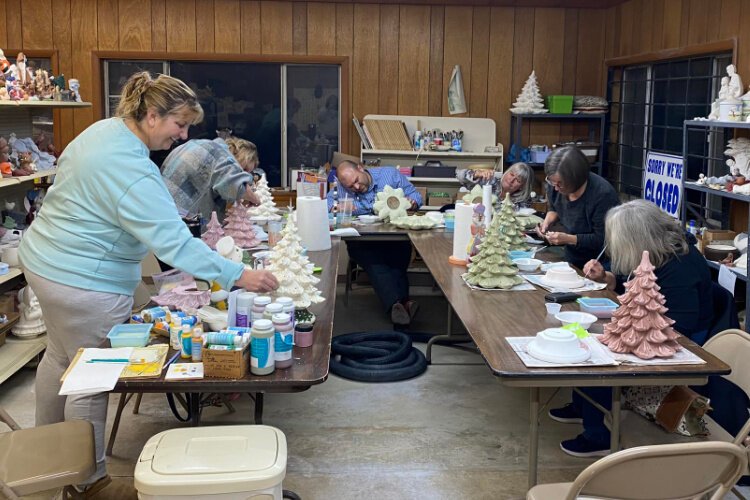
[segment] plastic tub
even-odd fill
[[[576,300],[580,307],[580,311],[596,316],[598,318],[610,318],[618,307],[619,307],[617,303],[607,298],[601,298],[583,297]]]
[[[598,319],[595,316],[587,313],[572,311],[564,311],[566,312],[561,312],[555,315],[555,318],[563,324],[563,326],[574,323],[578,323],[582,328],[587,329]]]
[[[548,95],[546,98],[546,103],[550,113],[555,114],[571,114],[573,109],[573,95]]]
[[[152,323],[134,323],[132,324],[119,324],[114,326],[107,335],[113,348],[124,347],[144,347],[148,343],[150,332],[154,324]]]
[[[533,259],[534,257],[535,252],[533,251],[528,251],[514,250],[509,252],[509,257],[513,260],[521,259],[525,258],[529,259]]]

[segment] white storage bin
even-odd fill
[[[150,438],[142,451],[135,469],[134,480],[140,500],[282,500],[282,482],[286,473],[287,450],[285,435],[280,430],[270,426],[258,425],[222,426],[174,429],[159,433]]]

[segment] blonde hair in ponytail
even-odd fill
[[[199,123],[203,118],[203,111],[194,92],[182,80],[161,74],[154,80],[146,70],[132,75],[123,87],[118,106],[115,115],[121,118],[127,118],[139,122],[145,117],[149,109],[153,108],[160,117],[172,114],[180,114],[193,115],[192,124]]]

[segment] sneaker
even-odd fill
[[[405,307],[408,312],[410,319],[414,319],[419,309],[419,305],[416,301],[412,300],[407,300],[405,304]]]
[[[582,424],[583,420],[579,411],[571,402],[563,407],[549,410],[548,414],[551,419],[561,423],[572,424]]]
[[[581,434],[574,439],[563,441],[560,444],[561,450],[567,454],[572,456],[582,458],[607,456],[610,452],[609,445],[596,443],[587,439]]]
[[[409,313],[403,304],[397,302],[393,304],[391,311],[391,319],[394,324],[399,325],[408,325],[411,319]]]

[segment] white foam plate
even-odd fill
[[[569,289],[579,288],[585,285],[585,278],[578,277],[576,281],[566,282],[560,282],[552,281],[548,280],[546,275],[539,280],[545,285],[553,287]]]
[[[528,354],[542,361],[554,363],[580,363],[589,359],[591,355],[590,350],[583,344],[579,343],[579,349],[574,353],[565,354],[563,353],[549,352],[538,347],[536,343],[536,339],[535,339],[528,343],[527,350]]]

